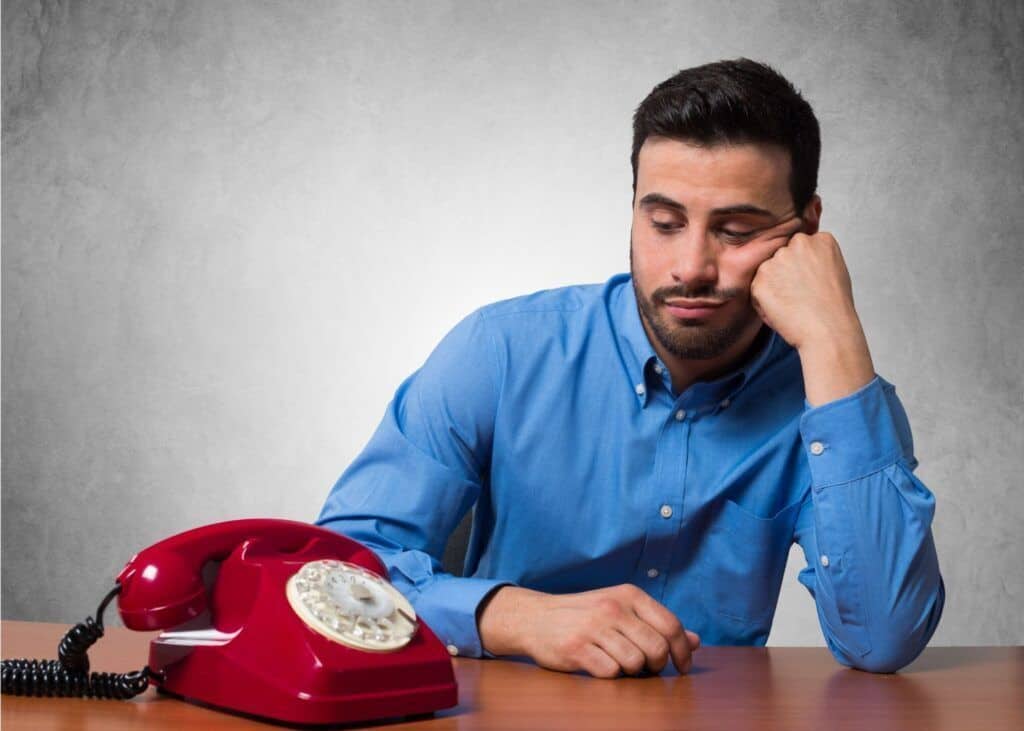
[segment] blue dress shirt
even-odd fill
[[[944,590],[930,527],[934,497],[916,476],[909,422],[892,385],[879,377],[844,398],[813,408],[806,402],[799,354],[765,326],[742,367],[713,381],[697,382],[677,395],[642,326],[630,276],[618,274],[606,283],[546,291],[485,306],[462,321],[445,337],[421,368],[401,384],[369,444],[333,486],[317,522],[372,547],[389,568],[391,579],[445,644],[464,656],[483,655],[476,620],[477,607],[497,586],[512,584],[551,593],[577,592],[624,583],[636,584],[668,608],[707,645],[764,645],[768,637],[790,547],[799,541],[808,563],[798,577],[812,595],[827,645],[840,663],[873,671],[892,671],[910,662],[925,646],[942,616]],[[462,578],[443,572],[440,561],[449,535],[472,507],[474,520]]]

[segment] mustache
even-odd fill
[[[675,286],[659,288],[652,293],[651,300],[657,304],[663,304],[670,298],[676,299],[680,298],[687,299],[706,299],[721,302],[737,297],[744,291],[740,288],[719,289],[712,286],[694,286],[679,285]]]

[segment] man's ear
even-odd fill
[[[802,217],[804,224],[800,232],[808,235],[812,235],[817,233],[819,229],[821,213],[822,213],[822,204],[820,196],[815,194],[805,207]]]

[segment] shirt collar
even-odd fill
[[[641,321],[632,280],[630,274],[618,274],[608,281],[608,308],[619,349],[630,382],[630,386],[642,407],[647,405],[654,367],[659,361]],[[735,369],[712,381],[701,381],[694,384],[688,391],[693,391],[696,400],[720,400],[731,397],[742,389],[756,373],[766,366],[773,352],[778,349],[781,339],[775,331],[765,327],[754,344],[752,354]]]

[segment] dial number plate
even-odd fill
[[[391,652],[406,646],[415,634],[419,623],[411,604],[393,585],[375,573],[355,564],[336,560],[320,560],[306,564],[288,580],[286,587],[287,598],[292,608],[311,629],[332,640],[356,649],[373,652]]]

